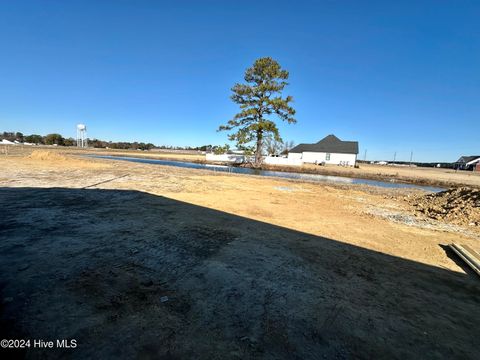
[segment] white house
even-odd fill
[[[296,146],[289,151],[288,158],[291,159],[300,160],[305,163],[332,164],[350,166],[355,166],[358,152],[358,142],[354,141],[342,141],[334,135],[329,135],[315,144],[300,144]]]

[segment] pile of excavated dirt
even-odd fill
[[[416,212],[422,213],[428,217],[433,219],[446,221],[460,225],[476,226],[480,226],[480,190],[465,187],[451,189],[437,193],[414,197],[409,200],[410,204],[414,206]]]
[[[46,161],[64,161],[68,160],[67,156],[55,151],[45,150],[34,150],[28,157],[28,159]]]

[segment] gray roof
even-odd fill
[[[456,162],[457,163],[467,163],[473,160],[480,158],[480,155],[476,155],[478,156],[463,156],[459,158]]]
[[[290,150],[291,153],[314,152],[341,153],[354,154],[358,154],[358,141],[343,141],[336,137],[336,136],[332,134],[325,137],[325,138],[314,144],[300,144],[296,146]]]

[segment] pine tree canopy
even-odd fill
[[[227,124],[219,127],[218,131],[229,131],[235,129],[237,131],[229,135],[229,140],[235,141],[239,147],[256,140],[256,156],[255,161],[258,165],[261,161],[262,140],[267,135],[271,135],[276,141],[281,141],[281,137],[274,118],[278,118],[289,123],[295,123],[295,110],[289,105],[293,100],[292,96],[281,97],[282,90],[288,85],[289,72],[281,68],[280,63],[269,57],[265,57],[256,60],[253,66],[246,70],[244,78],[246,83],[242,84],[237,83],[233,86],[231,99],[236,103],[240,105],[240,112],[233,117]]]

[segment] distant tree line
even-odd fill
[[[44,136],[36,134],[26,135],[20,132],[3,132],[0,136],[0,140],[5,139],[12,142],[16,141],[20,142],[24,142],[42,145],[51,145],[68,146],[72,146],[76,144],[75,139],[71,138],[65,138],[61,135],[56,133],[48,134]]]
[[[157,146],[151,143],[137,142],[119,142],[105,141],[97,139],[88,139],[88,146],[96,148],[125,149],[144,150],[150,150],[154,148],[158,149],[179,150],[211,151],[216,151],[216,149],[224,149],[224,146],[212,145],[205,145],[197,147],[192,147],[188,146],[184,147],[163,145]],[[22,143],[25,142],[40,145],[76,146],[76,141],[73,137],[65,138],[61,135],[57,133],[48,134],[44,136],[36,134],[26,135],[20,132],[4,132],[0,134],[0,141],[4,139],[12,142],[17,141]]]

